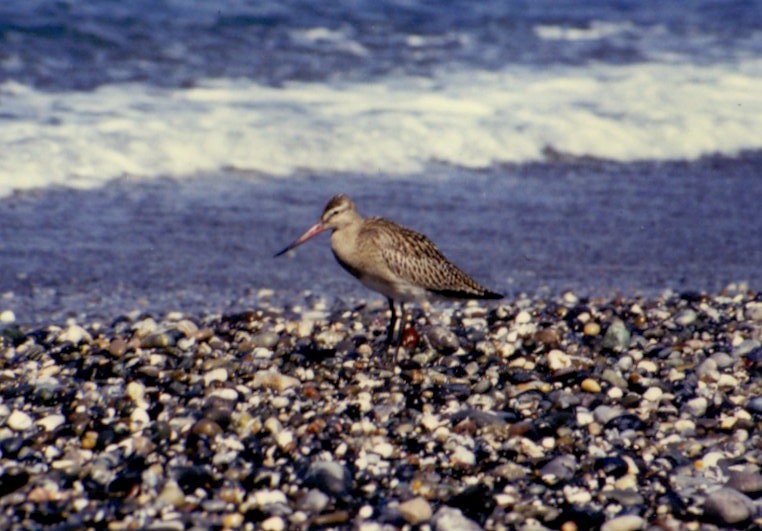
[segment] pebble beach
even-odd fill
[[[366,531],[401,529],[465,530],[488,529],[758,529],[762,521],[762,294],[740,283],[713,294],[669,291],[649,297],[516,296],[494,304],[439,305],[414,312],[396,360],[382,347],[388,315],[383,301],[371,298],[352,305],[311,295],[292,304],[269,303],[266,289],[252,309],[231,314],[131,313],[106,320],[70,321],[38,326],[4,323],[0,343],[0,527],[4,529],[356,529]]]

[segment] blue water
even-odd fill
[[[183,296],[200,310],[210,300],[231,301],[244,289],[313,290],[363,296],[316,248],[274,265],[269,254],[295,236],[335,191],[351,191],[365,212],[390,216],[427,232],[467,270],[498,290],[577,289],[589,292],[720,288],[729,281],[760,282],[762,220],[748,213],[762,194],[759,165],[762,133],[762,0],[677,2],[635,1],[342,1],[83,1],[5,0],[0,3],[0,219],[0,310],[8,306],[23,320],[38,320],[52,312],[80,311],[87,305],[119,312],[147,299],[163,310]],[[173,252],[182,258],[183,274],[173,274]]]
[[[499,69],[513,65],[584,65],[593,62],[627,64],[651,61],[670,56],[701,64],[758,56],[762,48],[762,4],[758,1],[697,1],[693,2],[623,1],[450,1],[443,2],[371,0],[316,3],[310,0],[200,2],[193,0],[78,1],[6,0],[0,6],[0,81],[9,80],[51,90],[91,89],[107,83],[144,82],[179,88],[206,78],[247,78],[272,86],[291,81],[323,82],[334,78],[364,80],[399,74],[427,76],[443,68]],[[325,29],[326,33],[308,33],[316,28]]]

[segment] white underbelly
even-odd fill
[[[431,299],[431,293],[423,288],[419,286],[404,282],[398,282],[390,283],[371,276],[364,276],[360,278],[362,284],[371,289],[397,301],[406,302],[418,301]]]

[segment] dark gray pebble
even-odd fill
[[[744,494],[734,489],[725,487],[714,491],[707,495],[704,507],[704,514],[707,519],[721,525],[735,526],[743,523],[749,520],[753,514],[754,504],[752,500]]]
[[[352,478],[348,469],[344,466],[336,462],[330,461],[320,461],[311,463],[305,475],[304,481],[306,486],[313,487],[318,489],[327,494],[334,496],[343,496],[349,493],[352,487]]]

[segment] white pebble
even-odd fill
[[[301,382],[296,378],[282,374],[276,371],[266,370],[268,371],[258,371],[255,375],[252,383],[255,388],[263,387],[273,389],[280,392],[292,387],[297,387],[301,385]]]
[[[708,407],[708,400],[703,397],[696,397],[686,402],[685,407],[686,411],[691,415],[695,417],[699,417],[703,416],[706,412]]]
[[[0,322],[8,324],[9,323],[14,323],[16,318],[14,312],[10,310],[5,310],[1,312],[0,313]]]
[[[552,349],[548,354],[548,365],[550,369],[555,371],[567,368],[571,366],[571,358],[567,354],[562,351],[557,349]]]
[[[374,452],[386,460],[392,456],[394,449],[393,445],[386,441],[383,441],[378,443],[374,444],[370,451]]]
[[[606,393],[608,397],[612,399],[617,400],[622,398],[624,394],[621,388],[617,387],[611,387]]]
[[[645,528],[646,521],[641,516],[629,514],[617,517],[604,523],[601,527],[601,531],[635,531]]]
[[[530,322],[532,318],[530,313],[524,310],[522,310],[516,315],[515,319],[515,323],[518,324],[526,324]]]
[[[282,449],[288,449],[294,442],[294,437],[291,431],[287,430],[282,430],[284,431],[279,432],[275,437],[276,444]]]
[[[457,445],[451,456],[451,461],[455,464],[461,466],[472,466],[475,464],[476,460],[475,454],[463,446]]]
[[[654,386],[647,389],[643,394],[643,398],[648,401],[653,402],[657,402],[662,397],[663,393],[662,389]]]
[[[217,368],[209,371],[204,374],[204,382],[205,386],[209,386],[212,382],[223,382],[227,381],[228,377],[228,373],[227,369],[223,368]]]
[[[65,423],[66,420],[63,414],[52,414],[38,420],[35,424],[42,426],[46,431],[51,432],[53,431]]]
[[[275,504],[286,504],[287,500],[286,496],[283,492],[276,490],[259,490],[254,493],[253,498],[257,506],[264,507]]]
[[[589,425],[593,422],[594,418],[592,414],[589,410],[582,408],[578,408],[576,415],[576,422],[580,427]]]
[[[229,388],[220,388],[212,390],[209,394],[210,397],[216,397],[224,400],[233,401],[233,402],[238,400],[239,394],[235,389]]]
[[[289,398],[282,396],[276,396],[271,398],[270,402],[273,407],[277,409],[282,409],[288,407],[290,402]]]
[[[284,520],[279,516],[273,516],[268,518],[260,523],[261,529],[264,531],[282,531],[286,528]]]
[[[136,402],[140,402],[143,401],[145,394],[145,386],[141,383],[136,381],[132,381],[126,385],[126,395]]]
[[[58,343],[70,342],[75,345],[77,345],[83,341],[89,342],[93,341],[90,335],[85,329],[78,325],[70,325],[67,329],[60,333],[56,339]]]
[[[430,503],[424,498],[419,496],[411,499],[399,504],[399,509],[405,521],[413,525],[417,525],[427,521],[432,517],[432,509]]]
[[[703,456],[702,461],[703,466],[708,467],[716,467],[719,461],[726,458],[727,456],[720,452],[709,452]]]
[[[643,371],[650,373],[656,373],[658,370],[658,366],[654,362],[650,360],[644,359],[637,364],[637,368]]]
[[[571,504],[582,505],[586,505],[592,500],[592,496],[590,492],[580,487],[570,485],[566,485],[563,490],[565,499]]]
[[[432,431],[439,427],[442,423],[441,419],[435,415],[429,414],[425,414],[420,418],[421,425],[429,431]]]
[[[130,418],[130,427],[132,431],[138,431],[146,427],[150,424],[150,418],[146,409],[138,407],[131,413]]]
[[[6,421],[6,425],[11,429],[15,431],[23,431],[31,427],[33,422],[32,418],[27,414],[23,412],[18,410],[14,410],[9,416]]]

